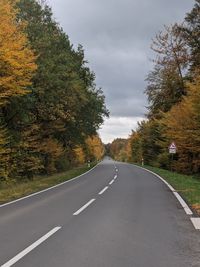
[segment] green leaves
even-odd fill
[[[81,45],[75,50],[70,42],[68,37],[63,31],[53,18],[52,11],[45,3],[41,4],[35,0],[19,0],[16,5],[18,10],[15,20],[26,26],[23,30],[26,36],[30,46],[36,55],[35,60],[37,65],[37,69],[29,85],[29,93],[23,97],[19,97],[12,101],[4,110],[4,119],[12,136],[12,140],[15,152],[13,159],[18,167],[13,169],[14,175],[31,177],[37,173],[49,173],[56,172],[59,165],[59,159],[63,162],[63,157],[68,157],[68,163],[73,156],[73,149],[78,146],[84,144],[87,137],[95,135],[98,128],[103,121],[103,117],[108,115],[102,91],[96,88],[95,82],[95,75],[89,68],[85,59],[84,51]]]

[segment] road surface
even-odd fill
[[[24,267],[156,267],[200,267],[200,232],[195,230],[188,216],[167,186],[155,176],[133,165],[120,163],[106,159],[88,173],[61,186],[34,196],[0,208],[0,266],[5,267],[13,266]]]

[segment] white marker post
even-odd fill
[[[88,160],[88,168],[90,168],[90,160]]]

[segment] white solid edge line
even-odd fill
[[[189,207],[186,203],[174,188],[160,176],[152,171],[149,170],[139,166],[133,164],[133,165],[150,173],[154,175],[164,182],[166,184],[176,197],[181,205],[185,211],[187,215],[192,215],[193,213]]]
[[[200,218],[190,218],[196,230],[200,230]]]
[[[90,205],[97,199],[92,199],[88,202],[73,214],[73,215],[77,216],[75,215],[78,215]]]
[[[97,194],[101,195],[110,187],[106,186],[103,190],[102,190]]]
[[[37,195],[48,191],[61,186],[65,184],[75,180],[85,175],[90,172],[97,167],[100,163],[99,163],[93,167],[93,168],[82,174],[78,176],[61,183],[60,183],[56,185],[45,189],[38,192],[33,193],[27,196],[14,200],[4,204],[0,205],[0,208],[10,205],[15,203],[26,199]]]
[[[113,178],[112,182],[111,180],[109,184],[112,185],[113,184],[115,180]]]
[[[173,192],[173,193],[176,197],[185,211],[186,213],[186,214],[190,215],[194,214],[192,212],[186,203],[182,198],[177,192]]]
[[[13,265],[29,253],[42,243],[46,240],[51,236],[57,232],[57,231],[61,229],[60,225],[59,227],[54,228],[46,234],[31,245],[18,254],[10,260],[4,264],[0,266],[3,267],[9,267]]]

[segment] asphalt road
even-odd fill
[[[167,186],[160,180],[152,174],[132,165],[119,163],[106,159],[89,173],[61,186],[40,194],[0,208],[0,266],[7,267],[11,266],[26,267],[200,267],[200,232],[195,229],[179,203]]]

